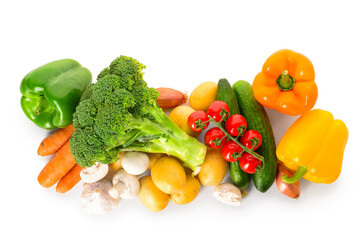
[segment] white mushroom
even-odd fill
[[[225,204],[233,206],[239,206],[242,199],[242,197],[240,189],[234,185],[230,183],[225,183],[218,185],[214,190],[213,195],[216,199]]]
[[[109,195],[109,190],[112,186],[111,180],[105,178],[95,183],[83,183],[83,191],[81,195],[81,200],[83,208],[84,206],[85,211],[91,214],[103,214],[107,213],[112,210],[112,208],[119,204],[120,198],[114,198]]]
[[[125,199],[132,199],[136,197],[138,193],[140,188],[140,184],[138,179],[136,176],[128,174],[128,173],[123,170],[119,170],[118,172],[114,174],[112,182],[113,183],[113,187],[109,190],[109,194],[114,198],[118,198],[119,197]]]
[[[81,170],[80,175],[81,179],[86,183],[93,183],[98,181],[106,176],[109,170],[109,168],[107,164],[103,164],[98,162],[94,162],[96,163],[92,166],[88,168],[85,168]]]
[[[126,152],[121,161],[123,169],[128,173],[132,175],[140,175],[144,173],[148,168],[149,164],[149,158],[147,154],[142,152]]]

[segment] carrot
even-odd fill
[[[38,150],[38,154],[41,156],[48,156],[53,154],[57,152],[71,137],[75,130],[73,124],[70,125],[64,128],[61,128],[56,131],[51,135],[47,137],[41,142],[39,147]]]
[[[67,142],[55,155],[46,165],[42,170],[39,175],[38,177],[38,181],[42,186],[46,188],[50,187],[60,180],[63,176],[64,176],[74,167],[76,163],[74,158],[71,153],[70,148],[70,143],[68,140]]]
[[[77,163],[65,176],[61,178],[56,187],[56,192],[60,193],[64,193],[70,190],[81,180],[80,173],[82,169]]]

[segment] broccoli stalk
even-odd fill
[[[71,145],[71,151],[77,163],[83,167],[90,167],[96,162],[108,164],[117,161],[117,154],[122,151],[137,151],[153,153],[163,153],[174,156],[183,161],[184,165],[197,172],[205,157],[206,151],[206,146],[184,132],[168,117],[156,103],[158,93],[154,88],[149,88],[143,78],[142,70],[146,67],[133,58],[122,56],[115,60],[99,74],[97,82],[90,85],[84,92],[73,118],[75,131],[70,141]]]

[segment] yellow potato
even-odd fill
[[[115,171],[117,171],[121,169],[122,167],[121,158],[122,160],[122,158],[125,154],[125,152],[119,152],[117,157],[118,159],[117,161],[110,164],[111,168]]]
[[[206,186],[215,186],[219,185],[222,181],[226,174],[228,165],[227,161],[224,160],[221,153],[221,149],[214,149],[208,148],[204,162],[201,166],[201,169],[197,176],[202,184]]]
[[[201,185],[198,179],[197,178],[192,176],[189,172],[186,176],[186,184],[184,188],[177,193],[173,194],[170,195],[170,198],[174,203],[179,204],[187,204],[193,201],[197,196],[200,190],[201,186]]]
[[[170,194],[176,193],[180,191],[186,184],[186,174],[184,168],[175,158],[168,156],[164,156],[157,160],[151,170],[151,177],[154,183],[159,189],[165,193]]]
[[[201,84],[194,89],[189,98],[189,103],[191,107],[197,110],[201,110],[206,111],[210,105],[210,104],[216,100],[217,88],[217,83],[208,81]]]
[[[140,178],[140,190],[138,196],[140,201],[144,206],[152,211],[157,212],[162,210],[165,209],[169,202],[169,195],[163,192],[155,186],[150,176],[144,176]]]
[[[178,126],[185,132],[189,135],[194,137],[196,138],[199,136],[200,132],[195,132],[190,129],[187,123],[187,120],[190,114],[196,110],[191,107],[186,105],[182,105],[173,109],[169,115],[169,118]]]
[[[149,159],[149,165],[147,170],[151,170],[151,169],[155,163],[158,159],[165,155],[166,154],[160,153],[148,153]]]

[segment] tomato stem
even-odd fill
[[[207,125],[206,127],[206,123],[210,121],[211,120],[203,121],[199,119],[200,120],[195,121],[196,127],[196,129],[201,130],[199,129],[203,130],[206,129]]]
[[[243,150],[243,151],[247,152],[252,155],[256,158],[260,160],[263,164],[264,160],[263,156],[260,155],[251,149],[248,148],[243,145],[235,138],[228,133],[227,132],[223,127],[220,120],[220,122],[216,122],[209,114],[209,120],[214,123],[217,127],[219,127],[222,132],[224,133],[227,138],[233,141],[239,145]]]

